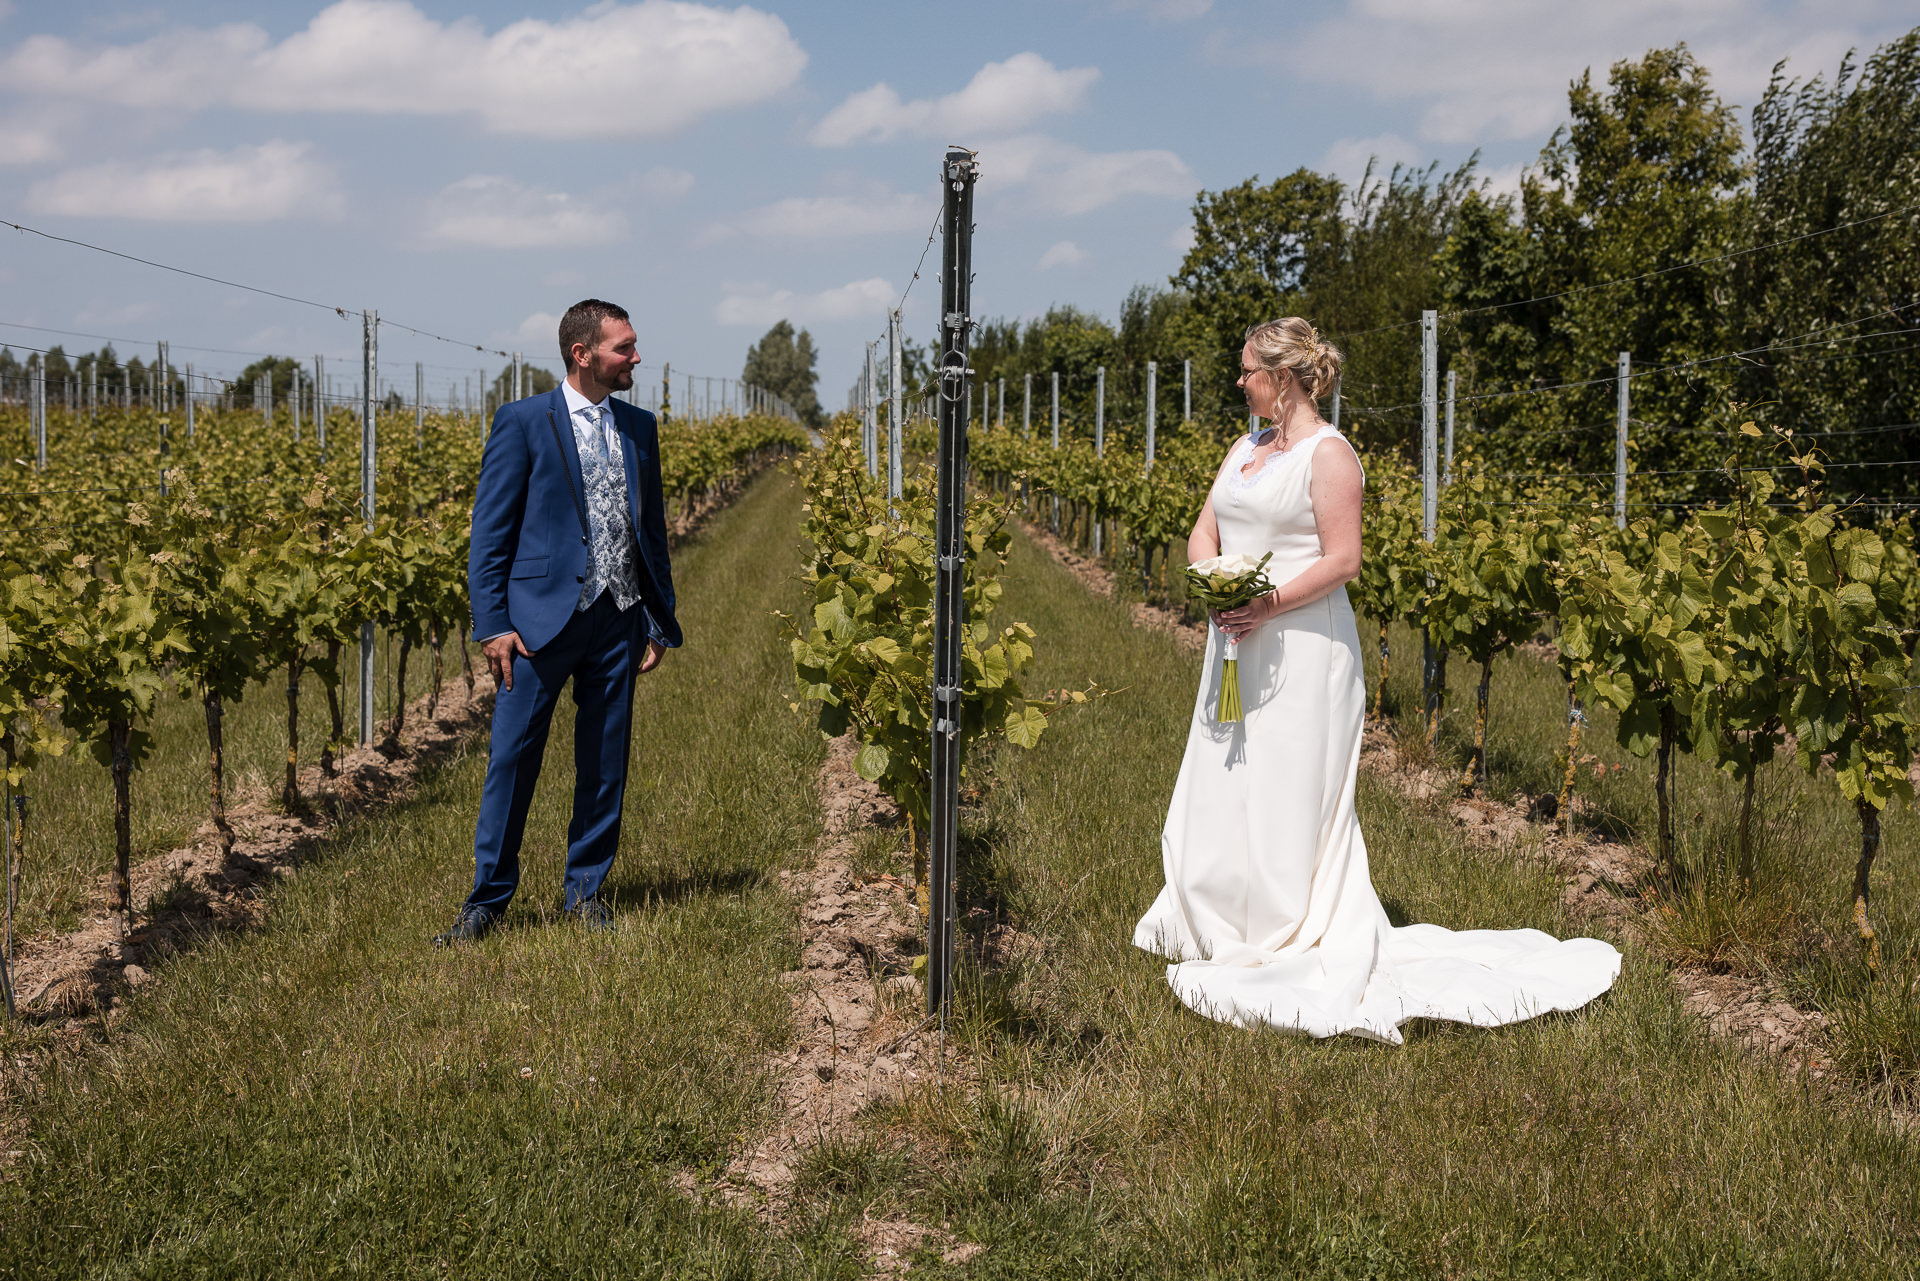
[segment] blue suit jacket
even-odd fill
[[[575,438],[562,390],[556,390],[504,405],[496,412],[483,455],[474,504],[469,562],[469,590],[474,636],[483,638],[515,630],[529,649],[538,650],[558,635],[577,607],[589,559],[589,545],[583,529],[585,492]],[[656,421],[650,412],[613,399],[614,424],[622,440],[630,515],[638,543],[641,598],[654,636],[671,648],[681,645],[666,537]]]

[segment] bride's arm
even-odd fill
[[[1210,493],[1189,536],[1187,547],[1187,563],[1192,564],[1218,555],[1220,551],[1217,521]]]
[[[1307,569],[1246,606],[1216,615],[1223,631],[1236,639],[1270,618],[1327,596],[1358,576],[1361,562],[1361,514],[1364,479],[1360,465],[1350,446],[1343,439],[1329,438],[1315,446],[1310,494],[1322,550],[1321,556]]]
[[[1217,520],[1211,499],[1212,487],[1210,486],[1208,496],[1190,533],[1187,548],[1187,563],[1191,564],[1219,555],[1221,550]],[[1237,442],[1217,470],[1216,481],[1235,457],[1238,447]]]

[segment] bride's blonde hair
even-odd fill
[[[1250,326],[1244,340],[1250,344],[1258,364],[1276,378],[1283,371],[1292,373],[1308,396],[1317,402],[1328,396],[1339,379],[1344,360],[1342,352],[1323,339],[1310,323],[1300,317],[1286,317]]]

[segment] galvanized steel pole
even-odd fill
[[[1627,449],[1629,422],[1631,359],[1630,353],[1623,351],[1618,354],[1617,387],[1614,512],[1616,528],[1623,529],[1626,525]]]
[[[1422,434],[1423,536],[1427,543],[1435,542],[1437,530],[1437,509],[1439,494],[1438,456],[1437,312],[1425,309],[1422,314],[1421,380]],[[1434,643],[1431,630],[1423,628],[1423,701],[1428,742],[1433,743],[1444,698],[1446,651]]]
[[[1155,458],[1156,446],[1156,389],[1157,367],[1156,362],[1148,361],[1146,369],[1145,450],[1145,469],[1150,471]]]
[[[1432,310],[1422,311],[1421,384],[1422,450],[1423,538],[1430,543],[1435,540],[1437,521],[1438,482],[1437,327],[1437,313]]]
[[[1094,435],[1096,458],[1104,458],[1104,408],[1106,373],[1104,366],[1098,366],[1096,370]],[[1096,509],[1093,527],[1093,552],[1097,558],[1103,553],[1104,519]]]
[[[888,491],[890,499],[899,499],[903,490],[903,444],[905,405],[903,382],[903,355],[900,312],[896,308],[889,315],[889,370]]]
[[[1060,410],[1059,377],[1058,370],[1050,373],[1050,400],[1051,446],[1056,453],[1060,447]],[[1057,534],[1061,526],[1061,501],[1057,493],[1051,499],[1051,527],[1053,532]]]
[[[378,322],[376,311],[369,309],[363,315],[363,350],[361,471],[363,512],[368,533],[372,533],[375,524],[376,424],[376,391],[378,372],[377,334]],[[375,628],[371,619],[362,622],[360,640],[360,746],[371,746],[374,732],[375,650]]]

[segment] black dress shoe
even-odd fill
[[[497,919],[492,912],[483,907],[471,906],[464,908],[452,928],[433,937],[432,941],[435,946],[445,947],[460,943],[477,941],[492,929]]]
[[[575,903],[563,909],[562,914],[564,919],[592,931],[611,929],[614,915],[610,906],[596,896]]]

